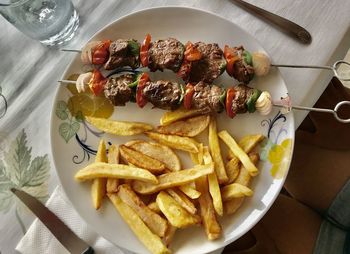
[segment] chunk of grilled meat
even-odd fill
[[[109,51],[110,55],[108,60],[103,67],[107,70],[111,70],[122,67],[127,66],[129,66],[134,69],[138,67],[139,66],[138,55],[136,55],[132,54],[131,49],[128,42],[132,41],[135,43],[139,43],[135,40],[127,39],[119,39],[115,41],[114,41],[110,44]]]
[[[148,52],[148,57],[149,61],[148,68],[153,72],[158,70],[162,71],[165,69],[169,69],[175,72],[177,72],[180,67],[182,63],[184,52],[184,45],[179,41],[173,38],[169,38],[164,40],[158,40],[151,43]]]
[[[233,74],[232,76],[240,82],[246,83],[246,84],[250,82],[254,75],[254,68],[250,65],[245,62],[243,57],[244,47],[242,46],[238,46],[240,47],[234,47],[234,49],[239,57],[239,60],[235,61],[234,63],[233,70]]]
[[[125,103],[130,101],[132,99],[133,95],[132,89],[128,86],[134,81],[134,76],[130,74],[126,74],[115,78],[109,78],[104,87],[104,91],[105,97],[111,101],[113,105],[118,106],[125,106]]]
[[[233,112],[238,113],[243,113],[247,112],[247,107],[246,103],[252,94],[254,90],[254,89],[242,84],[239,85],[235,87],[235,92],[236,90],[235,96],[233,100],[232,107]]]
[[[224,91],[224,89],[220,87],[215,85],[209,86],[210,85],[203,83],[205,82],[198,82],[194,87],[194,93],[192,99],[192,108],[199,109],[201,109],[206,112],[219,112],[223,111],[224,108],[221,102],[220,103],[220,98]]]
[[[207,44],[202,42],[198,42],[194,44],[194,48],[197,48],[200,52],[202,56],[200,60],[192,62],[192,66],[189,75],[188,80],[191,82],[198,82],[202,81],[206,83],[211,83],[224,72],[226,66],[226,62],[223,56],[223,51],[219,47],[217,43]]]
[[[182,94],[182,90],[179,84],[175,82],[166,81],[162,80],[159,80],[155,82],[148,81],[143,91],[143,95],[147,100],[149,102],[153,104],[157,108],[169,110],[173,110],[179,107],[181,103]]]

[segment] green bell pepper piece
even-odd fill
[[[250,52],[246,50],[244,50],[243,53],[243,58],[246,64],[253,66],[252,65],[252,56]]]
[[[256,109],[255,106],[255,104],[257,100],[262,92],[258,89],[254,89],[253,93],[252,94],[248,99],[247,104],[246,102],[248,112],[250,113],[254,113]]]
[[[140,52],[140,47],[138,43],[139,42],[133,41],[135,40],[132,40],[128,41],[128,49],[131,54],[136,57],[138,57]]]

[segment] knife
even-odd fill
[[[301,42],[305,44],[310,44],[312,40],[312,36],[311,35],[307,30],[295,23],[289,20],[277,15],[267,11],[254,5],[248,3],[242,0],[231,0],[231,1],[247,11],[255,15],[272,23],[282,29],[282,30]]]
[[[69,228],[52,212],[38,200],[29,194],[23,191],[11,187],[11,191],[32,211],[36,216],[49,230],[56,238],[70,253],[75,254],[93,254],[94,250],[85,242],[81,239]]]

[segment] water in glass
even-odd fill
[[[18,29],[30,37],[38,40],[44,44],[49,45],[55,45],[60,44],[71,39],[79,24],[79,17],[73,6],[72,2],[69,0],[11,0],[11,3],[7,6],[0,7],[0,11],[3,16]]]

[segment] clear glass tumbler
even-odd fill
[[[19,30],[28,36],[39,41],[45,45],[51,46],[61,44],[72,39],[79,25],[79,17],[71,1],[72,0],[7,0],[9,3],[4,3],[0,0],[0,13],[12,24]]]

